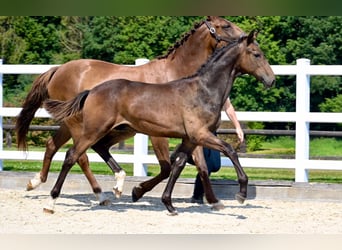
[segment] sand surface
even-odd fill
[[[337,234],[342,233],[342,202],[314,201],[303,201],[247,200],[242,206],[234,200],[222,200],[225,208],[219,211],[212,211],[208,204],[201,205],[189,203],[189,198],[173,197],[173,203],[179,214],[175,216],[169,216],[159,197],[147,196],[133,204],[130,196],[124,195],[121,199],[117,199],[110,193],[106,193],[111,200],[111,204],[107,206],[99,206],[93,194],[89,193],[63,193],[56,203],[54,215],[43,213],[43,207],[48,201],[49,193],[45,191],[33,191],[29,192],[22,190],[0,189],[0,233],[33,234],[144,234],[200,234],[204,233],[209,234],[225,233],[234,234]]]

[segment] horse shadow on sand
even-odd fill
[[[131,195],[124,195],[120,198],[115,198],[112,192],[105,192],[105,194],[110,201],[108,205],[104,206],[100,206],[95,196],[91,193],[62,193],[56,203],[56,209],[57,211],[59,206],[67,207],[67,211],[96,211],[107,210],[122,213],[126,212],[130,210],[160,212],[168,213],[166,208],[162,202],[160,197],[146,195],[136,202],[133,202]],[[226,201],[231,201],[235,200],[233,195],[229,195],[221,198],[219,194],[218,198],[225,203],[224,209],[217,211],[213,210],[210,204],[199,204],[190,202],[190,197],[173,197],[172,200],[174,206],[179,214],[185,213],[196,214],[196,213],[222,215],[235,217],[237,219],[248,219],[244,214],[235,214],[236,209],[272,209],[268,207],[250,204],[248,201],[244,204],[239,204],[236,200],[236,204],[229,202],[229,205]],[[29,193],[23,197],[29,199],[37,199],[48,202],[49,194],[44,195],[40,194],[38,195]],[[251,200],[256,197],[253,196],[248,199]],[[227,209],[232,211],[227,213]]]

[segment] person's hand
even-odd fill
[[[244,133],[242,129],[241,130],[241,126],[240,128],[236,128],[236,133],[240,141],[241,144],[244,140]]]

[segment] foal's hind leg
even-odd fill
[[[219,210],[224,208],[224,206],[221,201],[218,200],[215,195],[211,185],[208,173],[208,169],[206,163],[203,152],[203,147],[201,146],[197,146],[192,153],[193,159],[199,174],[202,181],[203,186],[206,198],[209,204],[211,204],[213,210]]]
[[[178,214],[175,208],[173,207],[171,197],[173,189],[177,180],[181,173],[184,168],[189,156],[195,147],[196,146],[190,143],[186,143],[183,139],[182,143],[174,154],[175,158],[171,167],[171,172],[166,186],[162,195],[162,201],[170,213],[170,215],[176,215]]]
[[[151,190],[158,184],[165,179],[168,178],[171,170],[171,167],[169,153],[169,149],[168,138],[150,137],[152,145],[154,149],[155,154],[159,162],[160,166],[160,173],[154,177],[146,181],[139,184],[139,186],[134,187],[132,191],[132,198],[133,202],[135,202],[139,200],[145,193]]]
[[[58,129],[56,133],[53,137],[48,139],[46,143],[46,150],[44,155],[43,164],[41,171],[35,175],[35,177],[28,182],[26,190],[28,191],[32,190],[38,187],[41,183],[45,183],[47,179],[52,159],[55,154],[59,148],[67,142],[71,137],[70,133],[66,126],[62,123],[59,129]]]

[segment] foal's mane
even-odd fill
[[[178,48],[182,46],[197,29],[206,21],[204,20],[201,21],[196,23],[195,23],[192,29],[183,35],[183,36],[180,40],[176,41],[176,43],[171,47],[170,47],[165,55],[158,56],[157,59],[165,59],[171,54]],[[208,22],[208,19],[207,20]]]
[[[200,68],[198,69],[196,73],[190,76],[184,78],[191,78],[202,74],[206,72],[206,67],[214,61],[216,61],[228,50],[239,44],[245,37],[246,36],[244,36],[239,39],[232,42],[220,48],[216,49],[212,55],[208,58],[206,62],[202,64]]]

